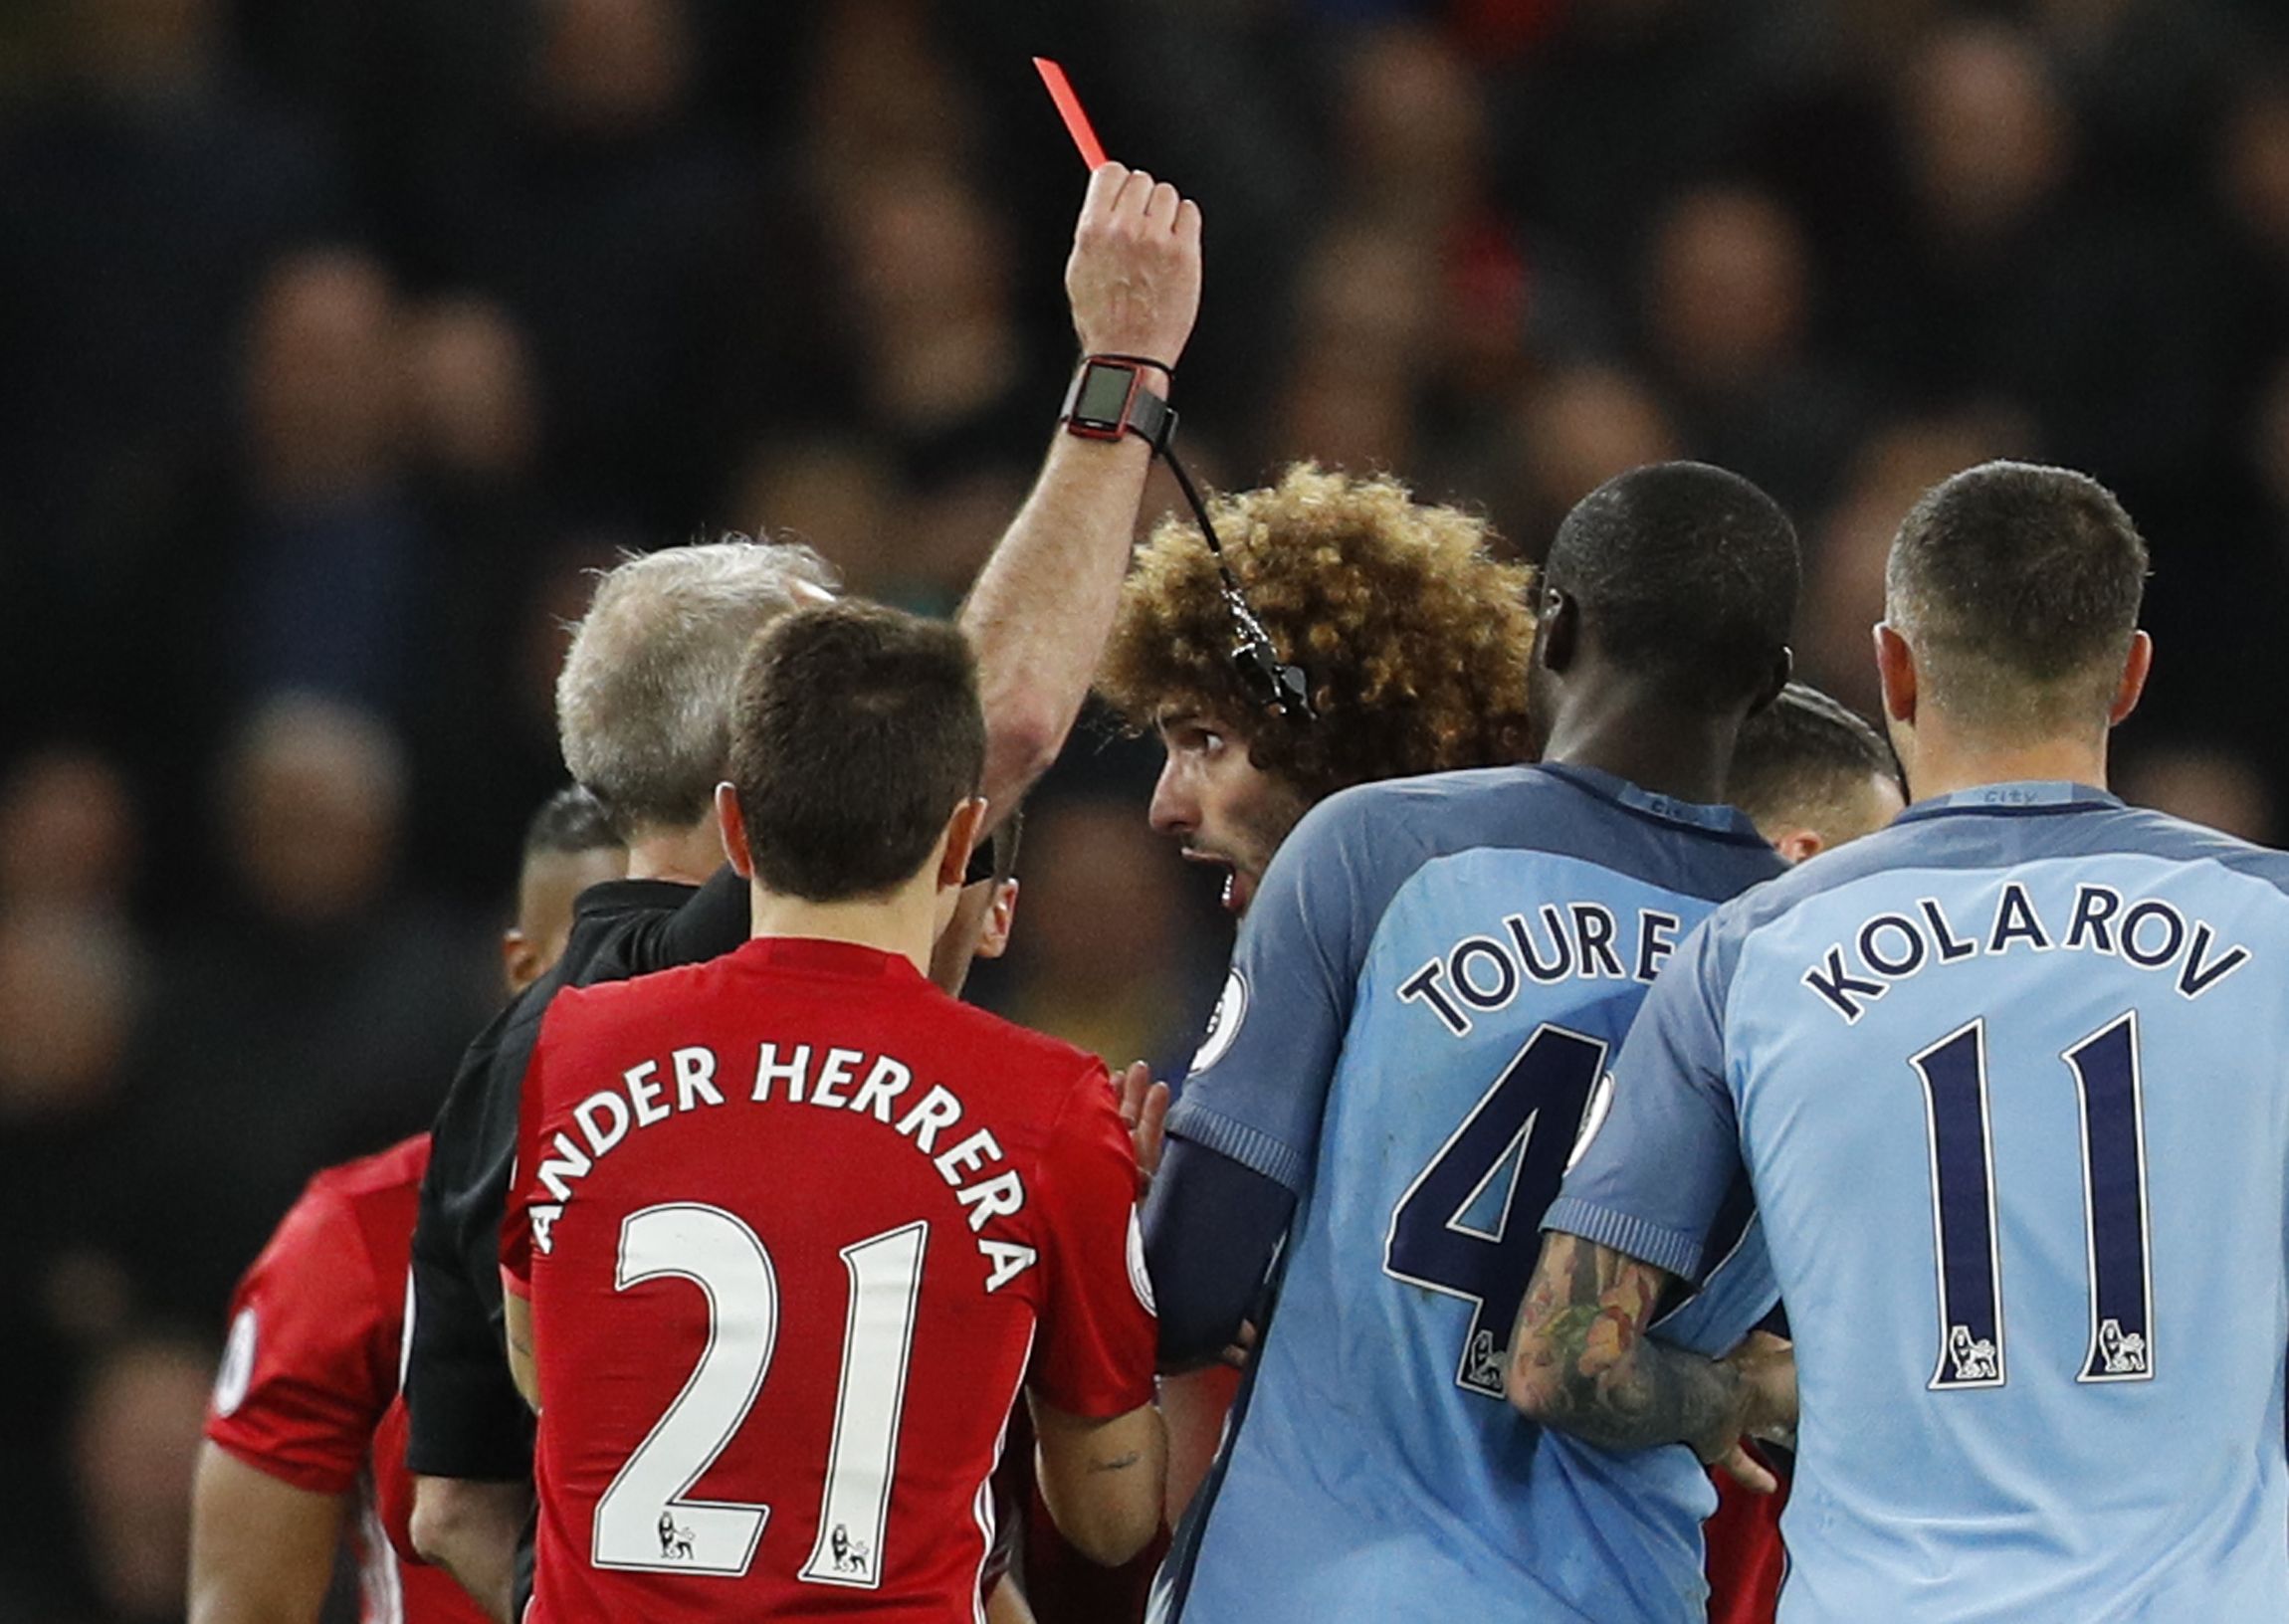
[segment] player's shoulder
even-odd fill
[[[2101,800],[2066,814],[2012,806],[1957,806],[1937,816],[1912,810],[1886,828],[1810,860],[1721,907],[1709,925],[1715,937],[1742,940],[1824,896],[1899,871],[1927,877],[1934,871],[1994,872],[2041,860],[2084,860],[2095,864],[2118,858],[2141,858],[2247,878],[2289,897],[2289,855],[2160,811]]]
[[[312,1275],[337,1275],[345,1263],[361,1255],[377,1273],[403,1273],[402,1252],[410,1247],[421,1181],[429,1159],[430,1137],[423,1132],[376,1153],[330,1166],[313,1175],[279,1223],[250,1277],[289,1277],[306,1284]]]
[[[376,1198],[418,1188],[429,1161],[431,1137],[427,1131],[410,1136],[379,1152],[340,1163],[318,1172],[310,1182],[310,1193],[321,1192],[354,1206]]]
[[[1568,793],[1561,778],[1537,765],[1515,765],[1459,769],[1406,777],[1375,780],[1339,790],[1313,807],[1298,828],[1311,824],[1347,831],[1403,829],[1423,831],[1435,821],[1466,813],[1475,808],[1512,807],[1524,801],[1551,799]]]
[[[2124,806],[2111,815],[2112,829],[2119,832],[2122,850],[2178,863],[2213,865],[2220,870],[2262,882],[2289,896],[2289,853],[2259,844],[2198,823],[2155,810]]]
[[[1281,847],[1279,857],[1318,864],[1340,854],[1346,872],[1362,882],[1374,875],[1403,875],[1434,857],[1484,844],[1497,844],[1570,794],[1561,778],[1532,765],[1464,769],[1368,782],[1339,790],[1311,807]]]
[[[925,1019],[953,1041],[959,1051],[975,1056],[989,1069],[1008,1073],[1023,1088],[1075,1086],[1093,1080],[1104,1064],[1099,1057],[1076,1046],[947,995],[934,986],[927,986],[917,1008]]]
[[[608,1030],[629,1022],[652,1019],[663,1011],[685,1009],[713,998],[721,978],[718,960],[656,970],[645,974],[560,986],[531,1012],[536,1029],[558,1037],[572,1033]]]

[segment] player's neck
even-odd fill
[[[796,937],[848,943],[907,958],[921,974],[928,974],[936,921],[936,888],[915,882],[888,896],[822,904],[768,891],[758,884],[750,888],[751,936],[758,938]]]
[[[1674,705],[1622,682],[1572,695],[1555,720],[1541,757],[1545,762],[1585,767],[1615,775],[1647,791],[1690,803],[1720,804],[1740,719],[1680,715]]]
[[[2107,782],[2106,735],[2102,733],[2095,744],[2085,740],[2047,740],[2036,744],[1999,746],[1973,739],[1921,736],[1920,728],[1909,767],[1911,802],[1921,802],[1964,790],[2008,782],[2067,781],[2104,787]]]
[[[722,839],[713,816],[686,827],[647,825],[633,832],[628,843],[627,879],[704,885],[725,862]]]

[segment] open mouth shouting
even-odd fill
[[[1221,854],[1187,846],[1180,855],[1188,862],[1222,868],[1226,873],[1220,904],[1226,912],[1236,917],[1244,914],[1253,896],[1256,884],[1255,875],[1240,867],[1236,860]]]

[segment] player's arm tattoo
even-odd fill
[[[1521,1307],[1513,1340],[1507,1392],[1515,1405],[1533,1419],[1608,1449],[1634,1449],[1684,1441],[1708,1459],[1738,1438],[1744,1407],[1741,1371],[1735,1366],[1651,1341],[1644,1334],[1669,1277],[1656,1268],[1575,1236],[1555,1232],[1547,1236],[1539,1266]]]

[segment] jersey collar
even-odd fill
[[[1959,812],[1997,814],[2033,814],[2121,807],[2125,804],[2106,789],[2070,781],[2043,781],[2029,780],[1980,785],[1920,801],[1907,808],[1896,821],[1907,821]]]
[[[1750,818],[1737,807],[1690,802],[1650,791],[1614,774],[1585,765],[1544,762],[1541,770],[1559,777],[1595,796],[1652,818],[1700,830],[1738,838],[1761,846],[1766,844]]]
[[[745,961],[784,970],[833,976],[919,981],[925,978],[906,957],[859,944],[811,937],[767,936],[752,938],[737,951]]]

